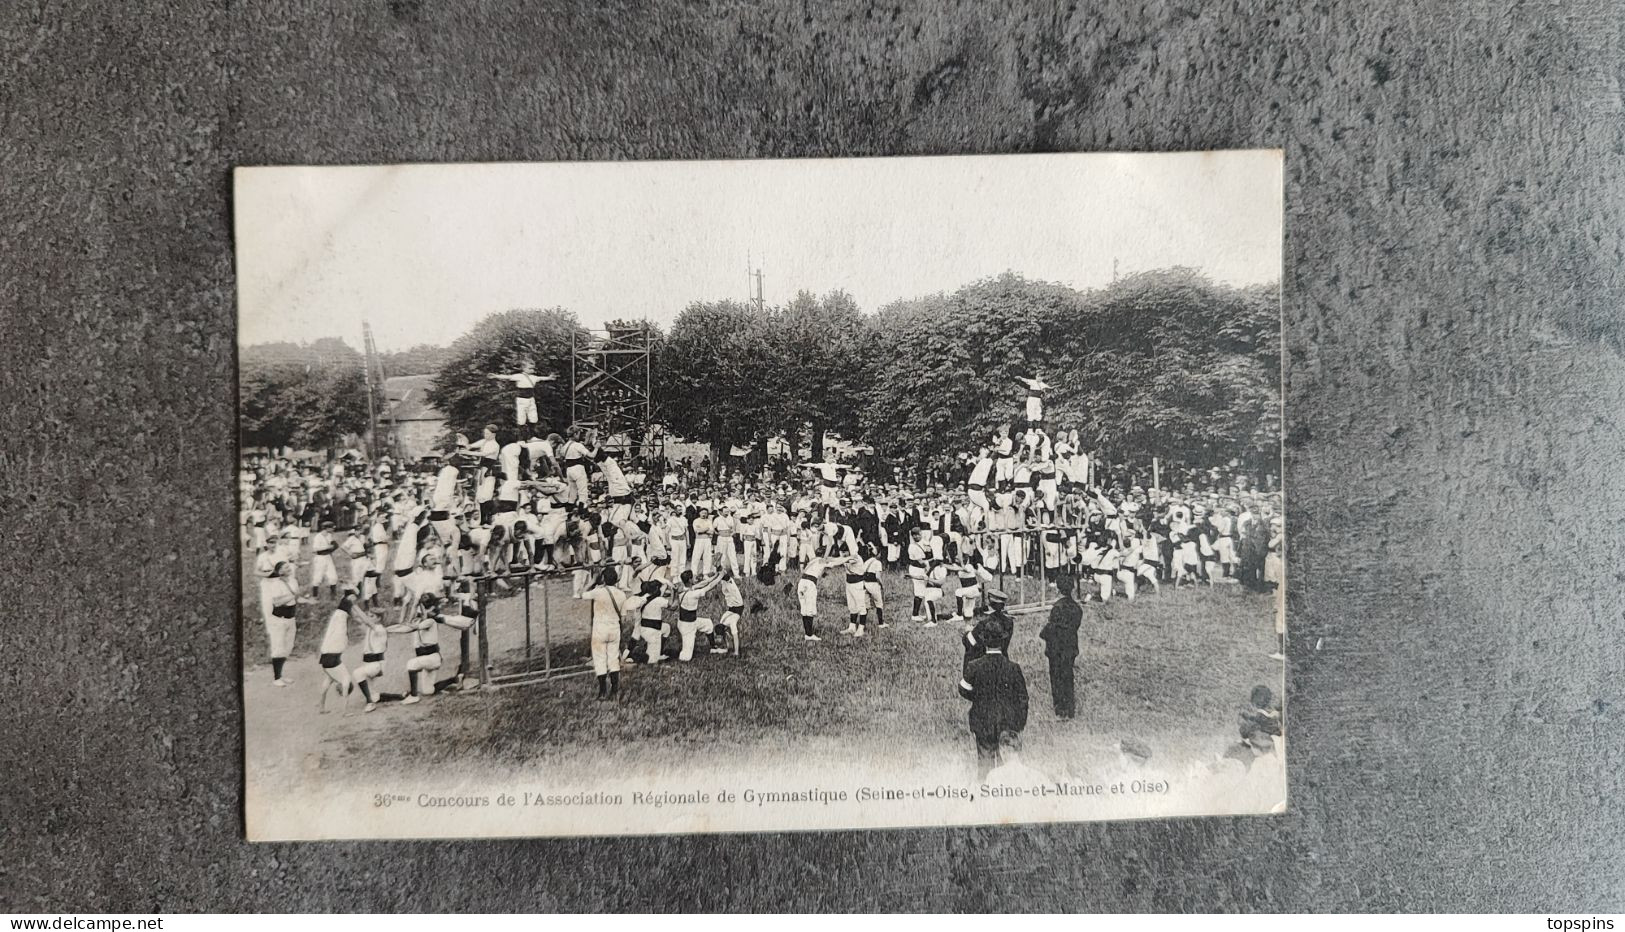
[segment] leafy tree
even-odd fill
[[[1216,285],[1190,269],[1173,269],[1130,277],[1104,289],[1086,292],[1008,274],[969,285],[950,295],[938,295],[891,304],[870,320],[871,385],[863,415],[864,435],[891,458],[933,470],[950,466],[959,454],[977,449],[997,426],[1022,420],[1022,391],[1014,377],[1037,375],[1054,386],[1046,401],[1046,421],[1055,429],[1077,428],[1086,447],[1117,461],[1147,461],[1154,456],[1188,465],[1215,466],[1237,457],[1256,470],[1276,464],[1279,446],[1279,316],[1275,286],[1239,290]]]
[[[656,366],[656,396],[662,400],[660,418],[674,433],[712,445],[714,463],[722,462],[731,446],[752,444],[781,425],[783,393],[775,381],[783,375],[775,371],[778,358],[773,352],[773,313],[761,313],[744,304],[732,301],[690,304],[679,315],[660,346]]]
[[[1062,286],[1030,281],[1009,273],[964,287],[952,295],[938,295],[888,305],[876,317],[871,328],[870,354],[875,358],[868,401],[863,413],[865,436],[886,456],[927,468],[945,468],[961,452],[974,451],[997,427],[1013,423],[1022,413],[1023,391],[1015,380],[1019,376],[1047,375],[1053,367],[1054,349],[1045,342],[1047,321],[1074,308],[1076,293]]]
[[[772,416],[788,438],[797,442],[804,426],[811,429],[810,448],[813,460],[820,459],[826,430],[853,438],[860,430],[862,409],[870,377],[870,327],[852,297],[843,291],[833,291],[820,299],[804,289],[769,319],[768,352],[775,362],[774,393],[778,406]]]
[[[532,360],[539,375],[555,374],[556,380],[537,384],[535,394],[542,433],[569,425],[572,335],[586,337],[574,314],[559,308],[545,309],[517,309],[489,314],[452,344],[430,387],[428,395],[430,402],[446,416],[449,431],[476,437],[485,424],[512,427],[514,416],[512,384],[490,379],[491,374],[517,373],[523,361]]]
[[[1086,444],[1117,460],[1160,458],[1166,461],[1211,467],[1237,457],[1255,469],[1279,463],[1280,331],[1277,290],[1272,286],[1240,290],[1216,285],[1191,269],[1171,269],[1131,276],[1087,297],[1086,313],[1053,321],[1048,340],[1057,349],[1055,382],[1063,386],[1048,406],[1054,420],[1078,426]]]
[[[295,420],[296,412],[284,394],[284,388],[303,376],[302,367],[283,366],[253,355],[251,346],[242,351],[239,364],[239,428],[243,446],[283,447],[288,444],[296,428]]]
[[[881,459],[927,471],[949,469],[1003,425],[1021,423],[1024,391],[1015,378],[1036,375],[1054,386],[1045,405],[1052,428],[1078,430],[1086,447],[1113,462],[1144,464],[1154,456],[1185,467],[1208,468],[1241,459],[1251,471],[1272,471],[1278,463],[1280,428],[1280,327],[1277,285],[1240,289],[1215,284],[1194,270],[1175,268],[1130,276],[1105,288],[1082,291],[1009,273],[944,293],[895,302],[866,317],[848,294],[799,292],[786,306],[760,310],[734,301],[689,304],[666,333],[653,332],[655,420],[680,435],[712,445],[714,462],[724,462],[732,446],[756,445],[763,454],[768,439],[782,434],[797,443],[809,428],[813,455],[820,457],[824,431],[873,445]],[[536,388],[544,428],[561,428],[569,419],[571,337],[589,339],[571,312],[553,308],[490,314],[449,348],[415,347],[385,365],[442,357],[429,397],[455,431],[475,434],[485,423],[512,424],[512,391],[489,375],[516,371],[525,358],[558,378]],[[324,446],[365,427],[366,402],[360,356],[339,340],[279,344],[244,348],[241,368],[242,431],[249,444]],[[609,329],[643,325],[641,321],[611,321]]]
[[[315,449],[332,449],[347,435],[367,430],[367,403],[362,356],[339,339],[326,338],[307,344],[281,342],[244,347],[240,354],[240,430],[245,445],[274,447],[293,446]]]

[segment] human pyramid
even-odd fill
[[[845,624],[839,634],[861,640],[888,628],[886,589],[899,572],[909,581],[911,624],[928,629],[951,619],[967,630],[989,601],[1005,602],[993,583],[1014,576],[1051,588],[1064,575],[1090,600],[1133,599],[1162,587],[1237,582],[1263,592],[1281,581],[1279,497],[1240,483],[1204,491],[1148,489],[1113,480],[1083,449],[1076,431],[1052,431],[1043,418],[1047,383],[1024,377],[1024,422],[996,428],[976,453],[962,456],[962,482],[876,481],[838,455],[756,474],[715,471],[644,454],[584,424],[553,432],[539,424],[534,386],[548,380],[527,361],[518,372],[492,375],[513,385],[514,426],[486,425],[478,441],[459,434],[432,474],[400,472],[388,459],[318,469],[267,456],[242,474],[246,544],[251,551],[275,685],[283,688],[300,608],[334,597],[318,653],[325,678],[319,708],[359,691],[369,712],[386,700],[412,704],[438,692],[476,687],[466,668],[481,581],[510,590],[568,573],[573,596],[590,605],[592,664],[600,701],[619,697],[621,665],[693,661],[697,652],[738,659],[748,617],[792,591],[806,643],[822,642],[820,601],[834,575]],[[377,691],[392,636],[410,637],[413,651],[400,692]],[[441,627],[453,629],[462,646],[456,674],[439,680]],[[353,632],[359,632],[361,663],[345,666]],[[349,564],[342,583],[335,557],[341,553]]]

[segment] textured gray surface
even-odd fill
[[[1621,10],[1613,3],[1079,4],[715,4],[703,11],[672,2],[571,5],[390,0],[353,3],[113,3],[18,1],[0,5],[0,346],[0,536],[9,558],[0,579],[4,760],[0,770],[0,908],[23,909],[1394,909],[1625,909],[1625,814],[1619,803],[1625,760],[1625,581],[1622,231],[1625,227]],[[251,846],[241,842],[232,477],[234,315],[228,171],[236,164],[655,158],[1230,147],[1278,144],[1287,150],[1292,812],[1284,817],[992,829],[595,841]]]

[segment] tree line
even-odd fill
[[[365,434],[369,427],[364,356],[339,338],[323,338],[307,344],[276,342],[242,347],[239,358],[240,434],[244,447],[290,447],[329,451]],[[447,348],[420,344],[403,351],[379,353],[378,369],[386,375],[412,375],[438,372],[448,358]],[[387,402],[379,385],[374,402],[380,407]]]
[[[1161,459],[1203,468],[1236,462],[1272,473],[1280,455],[1280,317],[1276,284],[1239,288],[1212,282],[1194,270],[1177,268],[1131,275],[1102,288],[1082,290],[1008,273],[943,293],[890,303],[867,315],[846,292],[799,293],[783,305],[760,308],[729,300],[689,303],[666,330],[653,332],[654,420],[674,435],[711,445],[718,462],[735,446],[764,450],[769,438],[783,437],[819,458],[827,435],[867,443],[884,460],[922,470],[949,468],[959,454],[974,450],[1000,425],[1020,422],[1024,393],[1014,379],[1035,374],[1054,386],[1046,403],[1046,419],[1057,427],[1078,429],[1086,447],[1117,461]],[[571,341],[592,339],[570,310],[515,309],[489,315],[448,348],[418,347],[411,351],[437,364],[429,399],[447,418],[448,430],[476,436],[483,423],[511,423],[511,392],[488,374],[516,371],[524,358],[561,378],[537,386],[537,404],[543,423],[562,427],[570,418]],[[246,348],[242,357],[243,437],[285,436],[292,443],[323,447],[366,428],[361,356],[336,339]]]

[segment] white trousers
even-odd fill
[[[517,425],[534,424],[539,422],[537,407],[534,398],[516,397],[515,402],[515,420]]]
[[[712,620],[706,617],[699,617],[693,622],[678,620],[677,625],[681,646],[679,656],[679,660],[687,662],[692,660],[698,633],[703,632],[708,634],[714,631],[714,624]]]
[[[1102,602],[1109,601],[1114,593],[1114,574],[1110,572],[1097,572],[1095,574],[1095,578],[1098,584],[1099,595]]]
[[[797,592],[800,614],[804,617],[815,617],[817,613],[817,607],[818,585],[810,580],[804,578],[798,581]]]
[[[284,658],[288,657],[294,642],[296,633],[296,620],[291,618],[280,618],[268,614],[264,621],[270,656],[274,658]]]
[[[433,653],[415,656],[407,662],[406,669],[409,675],[414,672],[424,674],[418,677],[418,694],[424,696],[432,696],[434,692],[434,679],[432,674],[442,667],[442,655],[437,651]]]
[[[737,611],[725,611],[717,621],[715,625],[726,629],[732,646],[732,653],[737,656],[740,650],[739,639],[739,629],[741,617]]]
[[[619,646],[621,633],[618,623],[603,621],[594,621],[591,630],[591,655],[595,675],[604,675],[610,672],[618,672],[620,668]]]
[[[678,571],[688,566],[688,548],[686,535],[679,535],[672,538],[670,550],[671,561],[670,565]]]
[[[647,662],[652,664],[659,662],[663,659],[661,653],[662,648],[663,632],[667,626],[663,624],[659,627],[647,627],[640,623],[635,634],[644,641],[647,654]]]
[[[710,575],[713,571],[715,547],[708,537],[696,540],[694,551],[690,561],[690,568],[696,578]]]
[[[332,555],[328,554],[318,554],[313,557],[312,566],[312,573],[310,585],[314,587],[325,585],[334,586],[338,585],[338,575]]]
[[[573,501],[579,504],[583,504],[589,501],[589,478],[587,470],[584,466],[571,466],[567,471],[567,476],[573,491]]]

